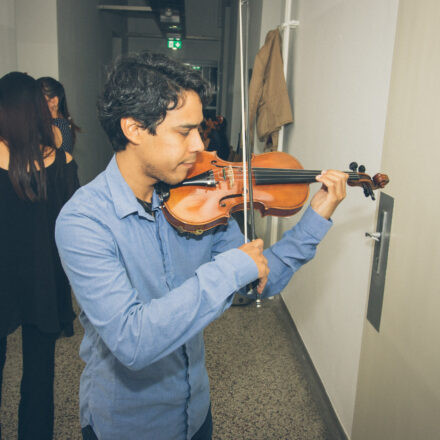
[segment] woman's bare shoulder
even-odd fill
[[[66,163],[70,163],[73,159],[73,157],[70,153],[66,152],[65,151],[66,157]]]
[[[8,169],[9,163],[9,150],[6,144],[1,140],[0,141],[0,168],[7,169]]]

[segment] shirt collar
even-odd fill
[[[118,167],[116,160],[116,155],[113,156],[106,169],[105,172],[107,182],[115,208],[116,213],[120,219],[134,213],[138,213],[142,217],[153,220],[155,218],[147,213],[137,200],[132,190],[123,177]],[[152,210],[157,209],[159,205],[159,201],[156,193],[154,191],[152,201]]]

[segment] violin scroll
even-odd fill
[[[389,179],[387,175],[379,173],[374,176],[373,177],[373,181],[375,185],[376,186],[372,189],[381,189],[385,187],[389,182]]]
[[[373,191],[375,190],[384,188],[389,182],[389,177],[385,174],[379,173],[374,175],[372,179],[368,174],[365,173],[365,167],[361,165],[358,167],[356,162],[352,162],[349,167],[353,172],[348,172],[349,176],[348,185],[353,186],[359,186],[363,188],[366,197],[370,197],[375,201],[375,197]]]

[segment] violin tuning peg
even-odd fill
[[[354,172],[356,172],[358,168],[358,164],[355,162],[351,162],[349,166],[349,169]]]
[[[367,197],[368,198],[371,194],[370,195],[370,190],[368,186],[364,184],[363,186],[362,184],[364,194],[366,198]]]
[[[358,169],[358,170],[360,173],[364,173],[366,169],[364,165],[360,165]]]
[[[365,197],[372,197],[370,198],[374,201],[375,200],[375,196],[373,191],[371,187],[369,185],[365,184],[362,184]]]

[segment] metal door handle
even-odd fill
[[[384,240],[382,240],[380,244],[376,273],[379,275],[381,271],[384,262],[383,261],[385,252],[384,251]],[[383,211],[382,225],[380,236],[384,235],[388,229],[388,211]]]
[[[368,232],[365,233],[365,236],[370,238],[379,243],[379,249],[378,256],[376,262],[376,274],[380,274],[384,256],[384,234],[386,233],[388,225],[388,212],[383,210],[381,226],[381,231],[372,233]]]
[[[368,237],[369,237],[376,241],[380,242],[381,237],[381,233],[380,232],[368,233],[370,232],[365,232],[365,236]]]

